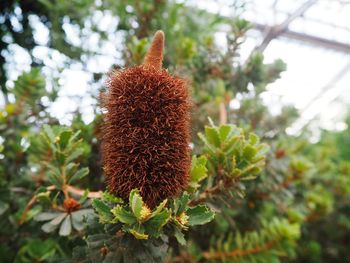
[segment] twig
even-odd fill
[[[190,206],[194,206],[204,201],[210,196],[217,193],[221,192],[221,188],[219,183],[218,185],[215,186],[207,189],[202,193],[201,193],[197,199],[192,200],[189,204]]]
[[[218,181],[216,185],[212,187],[208,188],[202,193],[201,193],[197,199],[192,200],[189,204],[190,206],[194,206],[205,201],[208,198],[213,195],[218,194],[224,189],[230,188],[236,181],[235,179],[230,179],[226,178],[223,174],[224,172],[221,166],[222,165],[218,165],[217,170],[217,177]]]
[[[204,252],[203,254],[204,258],[209,259],[217,259],[221,258],[221,259],[229,257],[233,257],[244,256],[252,254],[257,254],[261,252],[265,251],[273,247],[277,242],[276,240],[272,240],[262,245],[259,245],[251,249],[244,250],[238,249],[228,252]]]
[[[220,124],[222,125],[227,123],[227,113],[226,106],[224,102],[221,102],[219,107],[220,113]]]
[[[68,185],[67,186],[67,191],[71,193],[76,195],[83,196],[85,193],[85,191],[81,189]],[[88,192],[87,196],[90,198],[101,198],[102,196],[102,191],[98,191],[96,192]]]
[[[19,221],[19,224],[22,225],[26,219],[29,211],[30,209],[33,205],[37,199],[39,197],[36,195],[34,195],[30,200],[26,206],[21,217]]]

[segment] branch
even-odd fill
[[[208,197],[214,194],[217,194],[221,192],[220,184],[219,184],[215,186],[207,189],[202,193],[201,193],[197,199],[192,200],[189,204],[190,206],[194,206],[205,201]]]
[[[257,254],[270,249],[274,246],[275,246],[277,242],[276,240],[272,240],[262,245],[259,245],[251,249],[244,250],[238,249],[228,252],[213,252],[215,253],[208,252],[204,252],[203,254],[204,258],[209,259],[221,259],[229,257],[240,257],[252,254]]]
[[[220,183],[212,187],[207,189],[202,193],[201,193],[197,199],[192,200],[189,204],[190,206],[194,206],[205,201],[207,199],[213,195],[217,195],[221,193],[224,190],[226,190],[232,186],[236,181],[232,179],[233,180],[226,180],[223,185]],[[222,182],[221,180],[220,182]]]
[[[226,104],[223,102],[221,102],[219,107],[220,113],[220,124],[223,125],[227,123],[227,115]]]
[[[217,184],[215,186],[208,188],[202,193],[201,193],[197,199],[192,200],[189,204],[190,206],[194,206],[198,204],[203,202],[210,197],[210,196],[219,194],[220,193],[225,189],[230,188],[236,181],[236,179],[232,178],[227,178],[223,176],[223,170],[221,166],[219,164],[219,167],[217,169],[217,177],[220,178],[224,178],[220,180],[219,180]]]
[[[85,193],[85,191],[81,189],[68,185],[67,186],[67,191],[71,193],[76,195],[83,196]],[[98,191],[96,192],[88,192],[87,196],[90,198],[101,198],[102,196],[102,191]]]
[[[22,225],[26,219],[29,211],[30,209],[33,205],[37,199],[39,197],[36,195],[34,195],[30,200],[26,206],[21,217],[19,221],[19,224]]]

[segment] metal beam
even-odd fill
[[[316,95],[315,95],[301,111],[301,115],[303,115],[318,99],[322,97],[323,94],[329,90],[333,89],[338,82],[350,71],[350,61],[330,80]]]
[[[304,14],[311,6],[315,4],[318,0],[308,0],[291,14],[287,18],[287,19],[280,24],[270,27],[267,33],[262,42],[262,43],[255,49],[261,52],[263,52],[272,40],[280,35],[285,31],[288,29],[289,24],[293,21],[298,17]]]
[[[348,61],[348,62],[330,81],[313,97],[303,109],[298,112],[300,112],[300,116],[303,116],[314,104],[318,99],[322,98],[324,94],[328,91],[333,89],[336,88],[336,84],[350,71],[350,61]],[[326,103],[320,111],[315,113],[312,118],[307,119],[303,119],[299,117],[291,126],[297,128],[297,132],[301,131],[304,127],[308,126],[315,118],[317,116],[325,109],[325,107],[334,101],[342,94],[342,90],[340,90],[339,93]]]
[[[310,35],[303,33],[298,32],[289,30],[287,29],[278,36],[280,37],[284,37],[307,43],[313,45],[319,46],[325,48],[346,53],[350,53],[350,44],[345,43],[320,37]],[[270,27],[266,25],[260,24],[254,24],[254,29],[262,32],[266,32]]]

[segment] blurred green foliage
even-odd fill
[[[171,0],[135,1],[88,0],[60,1],[29,1],[12,0],[0,2],[0,81],[3,103],[0,108],[0,262],[68,262],[72,260],[90,262],[349,262],[348,247],[350,240],[350,136],[349,129],[339,132],[324,131],[318,144],[310,144],[307,132],[298,137],[289,136],[284,130],[299,116],[293,107],[284,107],[279,115],[271,115],[261,98],[268,84],[278,79],[287,66],[280,60],[267,65],[262,54],[254,52],[244,61],[240,56],[240,48],[251,25],[248,21],[235,17],[224,18],[181,2]],[[50,114],[50,106],[55,102],[62,84],[47,73],[48,63],[35,57],[35,47],[44,46],[65,56],[65,63],[54,70],[58,79],[63,70],[78,62],[92,77],[90,94],[95,95],[102,86],[102,71],[87,68],[89,58],[100,55],[98,50],[85,45],[90,34],[96,36],[98,48],[118,35],[122,44],[116,47],[122,58],[114,63],[116,68],[135,65],[141,62],[154,32],[160,29],[166,33],[166,47],[164,66],[171,72],[189,80],[192,97],[192,163],[189,186],[181,196],[163,202],[153,210],[146,207],[136,188],[130,195],[130,201],[123,201],[108,192],[102,193],[104,179],[100,159],[99,137],[101,118],[96,102],[92,123],[83,123],[83,112],[77,109],[68,128]],[[27,51],[31,60],[31,70],[20,73],[16,81],[12,82],[11,51],[15,45]],[[117,21],[115,25],[103,30],[94,17],[110,14]],[[47,43],[40,43],[34,35],[39,22],[49,31]],[[226,43],[216,43],[216,31],[226,31]],[[72,41],[66,25],[76,28],[79,41]],[[233,110],[229,104],[234,98],[239,105]],[[235,8],[243,8],[238,0]]]

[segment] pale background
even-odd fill
[[[350,96],[350,1],[330,0],[261,0],[240,1],[245,5],[244,9],[234,9],[231,1],[192,0],[184,2],[224,16],[233,17],[235,13],[240,12],[241,17],[245,18],[255,25],[249,32],[247,41],[242,47],[242,60],[246,59],[252,50],[260,45],[271,29],[280,29],[280,32],[273,36],[263,52],[265,56],[265,62],[271,62],[280,57],[287,65],[287,71],[283,73],[281,79],[268,86],[268,91],[261,95],[269,106],[272,113],[277,114],[280,110],[282,105],[290,104],[295,106],[301,114],[301,118],[287,129],[288,133],[297,135],[302,127],[309,125],[314,134],[313,139],[317,140],[320,129],[342,130],[347,127],[343,121],[349,108]],[[34,49],[34,55],[39,58],[44,58],[46,65],[43,70],[48,79],[60,76],[59,82],[63,87],[59,93],[59,99],[50,108],[50,112],[60,119],[61,124],[69,124],[72,117],[71,113],[79,107],[84,113],[84,121],[91,122],[93,115],[92,108],[97,101],[86,95],[91,89],[91,75],[84,72],[81,63],[74,64],[59,73],[58,68],[68,59],[56,51],[48,49],[45,45],[48,40],[48,29],[33,16],[31,22],[36,30],[35,39],[43,45]],[[90,58],[87,67],[95,71],[104,73],[108,71],[112,65],[120,60],[119,49],[122,36],[112,35],[103,43],[102,48],[98,48],[96,44],[99,39],[99,35],[86,33],[86,39],[82,40],[77,37],[76,29],[71,25],[66,23],[64,29],[70,37],[70,42],[96,52],[96,55]],[[30,70],[30,57],[19,45],[13,44],[10,49],[11,55],[7,59],[10,75],[8,86],[13,85],[13,80],[24,70]],[[118,24],[118,20],[109,13],[97,11],[91,19],[98,24],[99,29],[107,32]],[[218,45],[224,44],[225,28],[216,34]],[[17,25],[14,17],[13,25]]]

